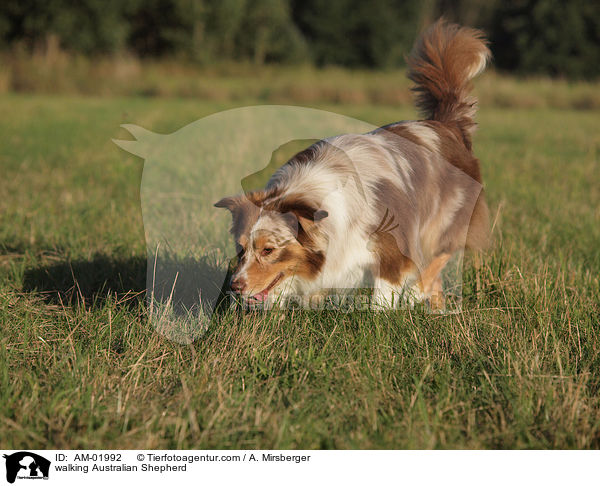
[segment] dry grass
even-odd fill
[[[259,67],[248,64],[224,64],[216,66],[202,67],[166,61],[140,61],[134,57],[126,56],[93,59],[71,56],[61,51],[32,55],[4,53],[0,58],[0,93],[5,92],[80,95],[162,97],[178,97],[225,102],[256,100],[269,103],[404,106],[412,105],[408,83],[403,70],[379,72],[335,68],[317,69],[307,66],[292,67],[272,66]],[[600,109],[600,91],[596,82],[571,82],[544,78],[520,80],[489,71],[477,83],[477,93],[483,105],[488,107],[549,108],[591,110]]]

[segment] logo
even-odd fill
[[[6,478],[9,483],[14,483],[17,478],[22,479],[48,479],[50,466],[51,462],[47,459],[35,453],[25,451],[21,451],[9,455],[3,454],[6,462]]]

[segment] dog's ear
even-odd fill
[[[252,223],[256,221],[259,215],[260,207],[246,195],[242,194],[243,195],[225,197],[214,204],[215,207],[228,209],[230,211],[232,219],[232,225],[230,231],[238,241],[242,234],[247,231],[249,232]]]
[[[232,213],[241,208],[247,208],[252,206],[261,207],[266,199],[272,196],[273,191],[269,192],[264,190],[250,192],[239,195],[225,197],[215,203],[214,206],[218,208],[225,208],[232,212]]]
[[[298,236],[299,228],[299,220],[296,214],[292,212],[286,212],[281,214],[282,217],[285,224],[296,238]]]
[[[214,204],[215,207],[220,208],[225,208],[232,212],[241,205],[241,201],[239,196],[228,196],[223,198]]]
[[[298,219],[300,223],[304,222],[304,224],[312,224],[317,223],[329,216],[328,211],[321,209],[317,209],[311,205],[301,201],[286,201],[284,204],[282,209],[286,212],[294,214]]]
[[[328,217],[328,212],[322,209],[318,209],[300,197],[291,195],[281,201],[279,210],[283,213],[284,217],[293,231],[297,234],[299,241],[305,239],[308,233],[312,231],[317,223]]]
[[[320,209],[314,212],[313,215],[313,221],[318,222],[325,218],[329,216],[329,214],[326,210]]]
[[[328,213],[323,210],[315,211],[311,219],[304,217],[293,211],[289,211],[283,214],[282,215],[283,219],[292,232],[297,238],[313,228],[315,223],[327,217]]]

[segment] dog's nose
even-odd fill
[[[241,292],[245,288],[246,284],[245,280],[241,278],[237,277],[233,278],[232,279],[230,285],[231,289],[235,292]]]

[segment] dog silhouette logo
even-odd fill
[[[31,479],[48,479],[50,466],[51,462],[47,459],[35,453],[25,451],[21,451],[9,455],[3,454],[6,462],[6,478],[9,483],[14,483],[17,477]]]

